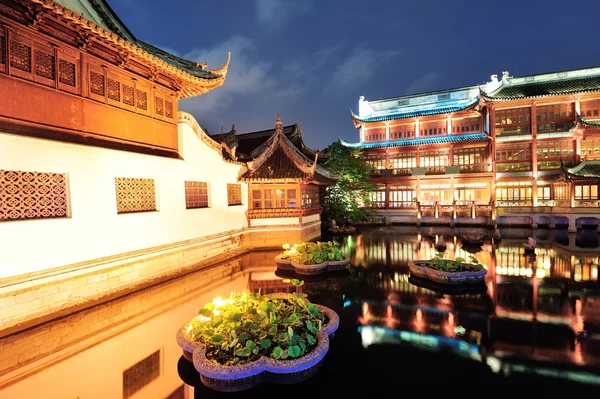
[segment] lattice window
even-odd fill
[[[115,101],[120,102],[121,97],[120,90],[120,82],[109,78],[107,79],[108,87],[108,98]]]
[[[3,36],[0,36],[0,64],[6,64],[5,51],[5,36],[1,35]]]
[[[10,63],[11,67],[27,72],[31,72],[31,47],[11,40],[10,47]]]
[[[173,116],[173,102],[171,101],[165,100],[165,116],[169,118],[172,118]]]
[[[67,199],[66,178],[64,174],[53,173],[33,172],[12,171],[0,170],[0,221],[46,218],[67,217]]]
[[[59,82],[72,87],[76,87],[76,73],[75,64],[65,60],[59,58]]]
[[[141,90],[137,90],[137,108],[148,111],[147,102],[147,93]]]
[[[130,397],[147,385],[160,376],[160,351],[157,351],[134,365],[123,372],[123,398],[126,399]]]
[[[130,106],[134,106],[135,105],[134,100],[134,89],[133,87],[126,84],[123,84],[123,103]]]
[[[164,101],[163,99],[159,97],[155,97],[155,102],[156,114],[163,116],[164,114]]]
[[[227,184],[228,205],[230,206],[237,205],[242,205],[242,191],[241,184]]]
[[[186,205],[186,209],[205,208],[209,207],[209,200],[208,185],[206,182],[190,181],[185,181],[185,189]]]
[[[90,91],[94,94],[101,96],[105,96],[105,79],[104,75],[101,74],[93,71],[90,71]]]
[[[35,64],[36,75],[47,79],[54,80],[55,78],[55,59],[54,55],[43,52],[39,50],[35,50]]]
[[[143,212],[156,210],[156,203],[155,184],[153,179],[135,178],[119,178],[115,178],[116,196],[117,212],[122,213]]]

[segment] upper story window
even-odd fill
[[[531,149],[530,144],[514,144],[510,145],[498,146],[496,149],[496,155],[497,171],[516,171],[531,170]]]
[[[447,133],[447,125],[445,121],[440,121],[436,122],[421,123],[419,126],[420,135],[421,137],[428,136],[432,136],[443,135]]]
[[[365,134],[364,141],[366,142],[370,142],[385,141],[386,137],[386,132],[385,128],[371,128],[369,129],[365,129],[364,136]]]
[[[537,131],[541,133],[561,131],[568,131],[573,125],[573,106],[572,102],[567,104],[559,104],[544,106],[536,106],[536,113]]]
[[[414,125],[410,125],[394,126],[390,126],[390,139],[396,140],[399,139],[404,139],[411,138],[415,137],[414,129]]]
[[[453,151],[453,165],[475,165],[482,164],[487,162],[487,147],[476,147],[472,148],[455,148]]]
[[[582,140],[581,151],[581,157],[585,159],[600,159],[600,137],[595,137],[589,138],[589,137]]]
[[[455,120],[452,121],[452,132],[455,134],[481,132],[481,126],[479,117],[468,118]]]
[[[390,169],[407,169],[416,167],[416,153],[399,153],[397,154],[390,154],[389,157]]]
[[[388,168],[386,166],[386,158],[384,154],[370,154],[365,156],[364,155],[365,163],[375,170],[372,172],[378,174],[380,170]]]
[[[592,101],[585,101],[581,102],[581,111],[580,115],[584,118],[589,119],[600,119],[600,100],[594,100]]]
[[[530,123],[530,115],[531,111],[529,107],[525,108],[519,108],[503,110],[498,110],[495,115],[495,128],[497,136],[513,134],[528,134],[531,132]]]

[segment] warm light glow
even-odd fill
[[[393,318],[392,308],[391,305],[388,305],[387,308],[387,317],[389,318]]]
[[[368,303],[364,302],[363,305],[363,315],[366,319],[368,317],[369,313],[369,307]]]

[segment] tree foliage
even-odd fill
[[[362,149],[344,147],[338,142],[334,142],[325,150],[331,154],[324,166],[339,177],[338,181],[333,185],[326,188],[323,195],[322,202],[324,209],[324,215],[332,218],[341,223],[356,223],[368,221],[374,214],[374,210],[370,207],[372,204],[370,196],[374,189],[374,185],[366,181],[370,176],[371,168],[362,161]]]

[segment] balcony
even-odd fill
[[[425,167],[425,174],[428,175],[435,175],[446,174],[446,166],[428,166],[430,167]]]
[[[388,204],[388,209],[416,209],[417,205],[416,201],[390,201]]]
[[[310,208],[272,208],[250,209],[246,210],[247,219],[279,218],[298,217],[320,214],[323,208],[319,207],[312,207]]]
[[[485,164],[481,164],[463,165],[459,165],[460,169],[460,173],[483,173],[490,172],[492,169],[492,165],[487,163]]]

